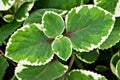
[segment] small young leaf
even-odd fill
[[[95,70],[99,72],[103,72],[107,70],[107,67],[102,65],[97,65],[95,68]]]
[[[53,57],[53,53],[51,47],[51,43],[48,39],[43,33],[36,25],[37,24],[32,24],[24,26],[23,27],[19,29],[13,34],[9,40],[8,44],[7,42],[6,52],[5,56],[11,59],[16,62],[20,62],[24,64],[31,65],[40,65],[48,63],[52,58]]]
[[[0,80],[2,80],[3,77],[5,73],[7,68],[9,65],[5,58],[1,55],[0,56]]]
[[[53,61],[45,65],[39,66],[27,66],[20,64],[19,63],[15,70],[15,74],[19,80],[53,80],[57,79],[57,78],[62,76],[66,71],[67,70],[67,66],[66,66],[62,64],[57,60]]]
[[[14,4],[15,0],[1,0],[0,3],[0,11],[8,10],[13,4]]]
[[[119,79],[120,79],[120,58],[116,65],[116,74]]]
[[[65,26],[64,27],[64,22],[61,16],[58,14],[54,12],[50,12],[50,10],[48,13],[48,11],[44,13],[42,20],[43,27],[43,31],[48,38],[56,38],[54,37],[58,36],[63,33]]]
[[[117,20],[116,21],[113,29],[109,36],[106,40],[104,43],[103,41],[103,43],[100,47],[100,49],[105,50],[103,49],[107,49],[113,46],[120,41],[120,17],[119,17],[115,19]]]
[[[82,61],[86,63],[90,63],[88,64],[94,63],[97,59],[99,55],[99,52],[96,50],[92,50],[94,51],[86,52],[80,52],[76,53],[76,56]]]
[[[67,79],[65,80],[107,80],[105,77],[99,74],[95,73],[91,71],[81,70],[72,70],[67,77]]]
[[[61,36],[57,36],[53,42],[52,45],[52,49],[57,56],[63,60],[67,61],[71,55],[72,53],[72,44],[69,38]]]
[[[5,40],[6,38],[7,40],[8,36],[12,34],[17,28],[21,26],[21,23],[19,23],[15,21],[14,21],[10,23],[2,26],[0,29],[0,47]]]
[[[67,11],[65,10],[54,9],[50,8],[52,9],[39,9],[35,11],[31,14],[30,15],[30,16],[25,20],[23,25],[34,23],[38,23],[41,24],[42,22],[42,18],[43,14],[47,11],[52,11],[57,13],[61,15],[61,16],[65,14]]]
[[[120,0],[94,0],[95,5],[96,5],[112,13],[113,15],[114,13],[116,17],[120,16],[120,11],[119,13],[120,9],[120,6],[119,8],[120,4]]]
[[[21,22],[25,20],[29,15],[29,13],[28,13],[32,8],[34,4],[34,2],[25,2],[17,11],[15,14],[15,19],[19,22]]]
[[[82,51],[87,52],[88,52],[93,49],[98,47],[106,40],[113,28],[113,25],[115,21],[114,17],[107,11],[102,9],[102,8],[96,6],[90,5],[85,5],[75,8],[73,8],[68,14],[66,17],[66,30],[68,31],[66,31],[70,38],[72,42],[73,46],[73,48],[77,51],[84,52]]]
[[[117,53],[113,55],[110,61],[110,66],[111,70],[113,73],[113,74],[117,75],[116,70],[116,65],[117,63],[120,59],[120,52],[117,52]]]
[[[14,20],[14,16],[10,14],[6,14],[8,15],[3,16],[3,20],[9,23],[13,21]]]

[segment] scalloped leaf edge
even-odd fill
[[[93,80],[97,80],[102,77],[103,77],[107,80],[103,75],[96,73],[92,71],[86,70],[84,70],[80,69],[82,70],[76,69],[72,70],[68,75],[69,75],[73,72],[77,71],[82,73],[87,76],[90,75],[95,79]]]
[[[24,60],[20,60],[19,62],[23,64],[32,65],[30,66],[39,65],[44,65],[49,62],[53,59],[54,54],[52,54],[52,56],[47,60],[43,63],[39,62],[40,63],[36,62],[32,63],[31,62],[27,60],[27,58]],[[19,29],[16,29],[18,30],[13,33],[8,41],[6,48],[7,49],[8,48],[11,43],[12,45],[11,40],[12,42],[12,37],[20,30],[25,31],[26,28],[30,28],[30,26],[28,25],[26,25],[24,26]],[[18,62],[16,61],[11,58],[13,57],[8,57],[7,55],[8,53],[6,49],[5,56],[14,61],[14,62]],[[40,30],[42,30],[38,27],[41,25],[34,23],[32,24],[34,25]]]
[[[86,63],[90,64],[94,63],[97,59],[97,57],[95,61],[90,61],[92,62],[87,61],[81,57],[77,54],[76,53],[77,58]],[[96,51],[98,54],[99,57],[99,53],[100,54],[98,50]]]
[[[120,0],[118,0],[117,4],[115,8],[115,9],[114,13],[115,11],[114,15],[116,17],[120,17],[120,11],[119,13],[120,9],[120,6],[119,8],[120,2]],[[96,0],[93,1],[96,6],[98,4],[102,2],[100,1],[97,2]]]
[[[54,36],[50,36],[45,33],[46,29],[45,30],[43,23],[44,25],[44,20],[43,20],[45,16],[45,15],[50,14],[51,14],[51,13],[60,17],[63,22],[64,22],[63,17],[62,19],[61,15],[60,15],[55,12],[51,11],[47,11],[43,14],[42,19],[42,25],[41,23],[42,27],[42,30],[45,35],[49,38],[52,38]],[[65,26],[62,27],[64,27],[60,34],[62,34],[64,32]]]
[[[15,69],[15,76],[19,79],[17,80],[22,80],[22,78],[21,78],[16,74],[19,73],[23,70],[28,68],[23,65],[24,64],[18,63],[17,67]],[[60,75],[54,78],[56,79],[60,77],[65,73],[68,68],[68,66],[67,65],[63,65],[61,62],[60,65],[64,67],[65,69],[66,67],[66,69],[63,74]],[[54,80],[54,79],[53,78],[53,80]]]
[[[51,46],[54,53],[55,52],[54,54],[55,54],[61,59],[65,61],[67,61],[70,57],[72,53],[72,47],[72,43],[70,39],[64,36],[64,38],[66,38],[71,44],[70,46],[71,50],[70,54],[69,55],[66,59],[62,58],[59,54],[59,52],[57,52],[56,53],[53,48],[54,42],[55,41],[53,41]]]
[[[95,7],[97,7],[99,10],[104,11],[105,14],[109,14],[112,15],[111,13],[106,10],[105,10],[102,8],[95,5],[81,5],[83,6],[76,7],[71,9],[68,13],[65,18],[65,24],[67,25],[68,17],[68,16],[74,9],[76,11],[76,15],[82,7],[87,6],[88,6],[89,9]],[[104,41],[105,43],[106,38],[107,39],[111,32],[114,27],[114,23],[113,23],[110,30],[109,30],[107,35],[102,37],[100,42],[96,45],[92,44],[91,45],[90,47],[86,47],[90,50],[88,51],[87,51],[88,53],[91,49],[92,50],[99,47]],[[73,46],[73,49],[77,50],[75,51],[84,52],[85,51],[86,52],[86,50],[78,48],[74,48]],[[115,17],[113,15],[112,19],[114,21],[115,21]],[[67,28],[67,27],[66,25],[66,30]]]
[[[21,22],[25,20],[27,17],[28,19],[29,13],[29,12],[32,8],[34,6],[34,2],[30,2],[32,3],[28,5],[27,12],[25,13],[25,17],[21,16],[23,17],[17,19],[15,16],[16,21]],[[18,8],[18,10],[19,10],[19,9]]]

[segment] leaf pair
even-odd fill
[[[65,19],[65,22],[59,14],[52,12],[45,12],[45,13],[42,18],[42,26],[37,24],[31,24],[23,26],[22,28],[17,30],[11,37],[7,45],[6,52],[6,56],[15,61],[16,62],[20,62],[24,64],[33,65],[43,65],[49,62],[53,57],[54,53],[58,55],[57,56],[63,60],[67,61],[70,56],[71,56],[72,52],[72,46],[76,51],[83,52],[88,52],[93,49],[99,47],[108,37],[113,28],[114,20],[113,16],[108,12],[98,7],[89,5],[89,6],[84,5],[76,8],[74,8],[70,11],[68,13]],[[66,33],[62,35],[63,32],[67,32]]]
[[[111,13],[96,6],[87,5],[89,6],[84,5],[76,8],[74,8],[70,11],[68,13],[66,16],[65,21],[63,19],[60,15],[54,12],[45,12],[43,16],[42,17],[42,25],[40,24],[36,24],[36,22],[32,21],[32,24],[28,24],[19,29],[15,32],[13,34],[10,38],[7,44],[5,56],[9,58],[18,63],[18,65],[15,72],[17,77],[19,78],[26,79],[33,79],[33,77],[29,76],[28,72],[33,75],[36,80],[40,80],[41,76],[42,78],[46,78],[48,77],[42,77],[48,74],[50,75],[51,79],[56,79],[62,75],[64,74],[67,69],[62,63],[62,67],[60,62],[55,60],[51,61],[54,55],[54,53],[61,59],[65,61],[67,61],[71,55],[72,53],[72,48],[77,51],[80,52],[88,52],[96,48],[97,48],[107,39],[111,32],[113,28],[114,20],[115,22],[114,18]],[[90,63],[94,62],[97,58],[89,59],[80,53],[81,54],[77,54],[78,58],[85,59],[84,62]],[[89,76],[87,78],[92,80],[95,78],[93,77]],[[78,72],[80,76],[82,71],[76,71],[75,74]],[[55,70],[53,73],[53,66]],[[98,56],[98,52],[97,54],[95,53],[96,56]],[[69,75],[68,78],[69,80],[69,77],[73,77]],[[27,74],[25,78],[24,74]],[[59,73],[57,75],[56,71],[57,72]],[[52,73],[54,74],[52,76],[51,72]],[[60,66],[60,70],[58,69]],[[91,72],[89,75],[92,74]],[[72,73],[73,72],[69,73],[72,74]],[[40,17],[41,19],[41,14]],[[54,66],[57,65],[59,66]]]
[[[54,38],[56,39],[52,42],[51,46],[52,44],[52,49],[55,53],[56,54],[63,60],[67,61],[70,56],[71,56],[72,52],[72,44],[69,38],[68,38],[64,36],[62,36],[62,34],[64,31],[65,25],[63,20],[61,16],[55,13],[51,12],[45,12],[45,15],[44,13],[42,22],[43,26],[43,31],[45,35],[49,38]]]

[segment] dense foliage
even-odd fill
[[[119,80],[120,78],[120,23],[120,0],[1,0],[0,3],[0,80],[108,80]]]

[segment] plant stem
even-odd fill
[[[3,55],[4,57],[4,53],[1,49],[0,51],[1,55]]]
[[[75,55],[73,54],[70,59],[70,62],[68,66],[68,70],[66,72],[63,77],[64,79],[65,80],[66,77],[71,69],[75,59]]]
[[[4,57],[12,64],[16,67],[17,65],[12,61],[8,58],[3,55],[5,54],[1,49],[0,52],[3,57]]]

